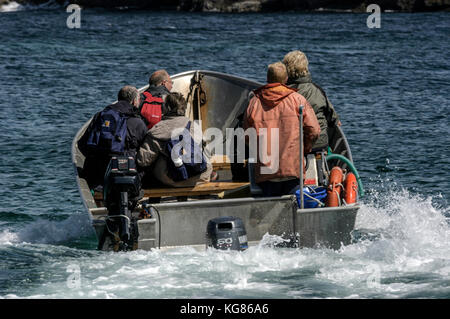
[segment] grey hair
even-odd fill
[[[301,51],[295,50],[297,51],[292,51],[285,55],[283,62],[286,66],[287,71],[290,79],[295,79],[301,76],[309,75],[308,63],[309,64],[308,60],[305,54]]]
[[[124,100],[130,103],[131,105],[138,97],[139,99],[139,93],[137,89],[135,87],[127,85],[128,86],[125,86],[119,91],[118,96],[118,100]]]

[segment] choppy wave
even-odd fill
[[[449,208],[436,208],[432,203],[432,199],[411,194],[404,189],[393,193],[379,195],[383,199],[363,204],[358,215],[354,243],[338,250],[273,248],[280,238],[267,234],[259,245],[242,252],[207,249],[200,251],[189,248],[179,248],[169,251],[138,251],[123,253],[90,252],[67,247],[46,245],[40,248],[39,243],[56,243],[85,235],[86,222],[79,216],[47,225],[41,221],[26,227],[16,235],[6,232],[1,235],[3,245],[0,250],[17,249],[23,244],[23,249],[48,250],[51,255],[59,256],[42,263],[39,271],[47,278],[38,288],[16,294],[4,294],[5,298],[23,297],[32,298],[250,298],[257,296],[263,298],[378,298],[401,298],[416,297],[445,298],[450,296],[450,287],[441,284],[450,280],[450,233],[449,220],[445,215]],[[80,287],[68,289],[68,267],[77,267],[80,272]]]
[[[80,31],[66,27],[67,13],[63,10],[37,10],[23,14],[3,14],[0,47],[2,58],[0,82],[4,95],[0,109],[0,117],[5,124],[0,145],[2,152],[0,178],[0,296],[26,298],[87,298],[171,298],[225,297],[324,298],[392,297],[449,298],[448,218],[450,213],[448,170],[449,131],[447,115],[448,41],[445,13],[433,13],[409,15],[392,14],[384,16],[381,30],[368,29],[360,14],[302,14],[302,20],[295,13],[246,15],[216,15],[133,11],[113,12],[86,8]],[[270,235],[259,245],[241,253],[185,249],[115,254],[95,251],[96,241],[86,213],[78,213],[82,208],[70,160],[70,144],[79,127],[100,108],[116,98],[118,87],[127,84],[142,86],[153,69],[166,67],[171,75],[190,69],[206,69],[238,75],[261,82],[266,80],[266,64],[280,59],[291,49],[307,50],[314,80],[326,89],[340,116],[367,194],[360,209],[352,244],[336,251],[325,249],[274,249]],[[68,288],[69,269],[80,268],[80,288]],[[286,24],[299,32],[285,33]],[[274,32],[266,32],[269,25]]]
[[[6,245],[28,243],[37,244],[58,244],[65,243],[84,237],[91,236],[93,231],[90,220],[87,214],[83,213],[75,213],[66,219],[58,221],[46,219],[47,218],[36,218],[34,221],[26,223],[20,228],[13,231],[6,229],[0,233],[0,245]]]

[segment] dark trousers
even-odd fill
[[[271,196],[294,195],[297,190],[299,190],[299,180],[297,179],[292,179],[294,180],[290,180],[281,182],[266,181],[258,184],[261,188],[263,192],[263,196],[267,197]]]
[[[104,176],[110,160],[110,156],[88,156],[85,160],[82,177],[86,179],[90,188],[92,189],[99,185],[103,185],[104,181]]]

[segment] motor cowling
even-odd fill
[[[213,219],[208,222],[207,229],[207,246],[222,250],[236,250],[240,251],[244,250],[248,248],[248,242],[245,227],[243,221],[239,217],[227,216],[225,217],[220,217]]]
[[[103,196],[105,207],[107,207],[110,214],[115,214],[120,213],[121,203],[120,194],[126,192],[128,199],[128,209],[132,209],[133,204],[139,199],[141,186],[140,179],[137,173],[135,161],[133,157],[123,156],[113,156],[111,159],[105,175]]]
[[[126,249],[136,243],[138,235],[136,221],[131,214],[135,207],[138,201],[142,197],[141,190],[141,182],[136,167],[134,158],[126,156],[114,156],[111,159],[107,170],[105,174],[103,198],[105,207],[108,209],[108,215],[107,224],[109,231],[118,232],[119,237]]]

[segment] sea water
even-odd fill
[[[450,28],[449,13],[381,13],[381,28],[367,28],[367,14],[310,13],[214,14],[120,10],[81,9],[80,28],[68,28],[66,8],[52,6],[41,8],[28,7],[0,14],[0,298],[449,298],[450,292],[449,164],[450,148],[449,110],[450,45],[448,39]],[[96,238],[78,193],[70,153],[72,140],[77,131],[92,114],[116,99],[117,92],[125,84],[144,87],[152,70],[164,68],[172,74],[195,69],[218,71],[264,82],[268,64],[281,60],[286,53],[298,49],[307,53],[313,80],[324,88],[338,113],[366,192],[362,199],[351,244],[336,250],[274,248],[280,238],[266,234],[261,243],[242,252],[184,249],[169,251],[100,252],[96,250]]]

